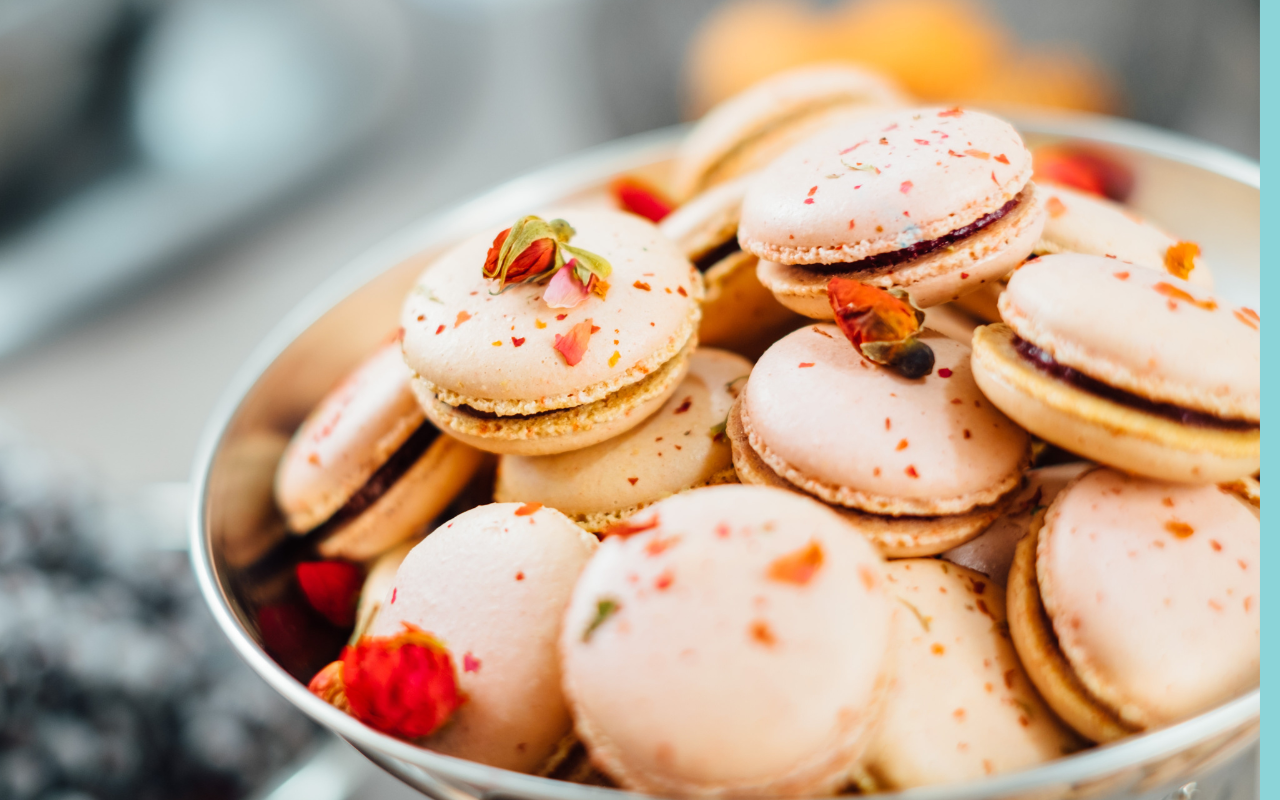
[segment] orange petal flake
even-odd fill
[[[527,502],[514,511],[515,516],[529,516],[535,513],[543,507],[543,504],[538,502]]]
[[[1186,280],[1195,267],[1195,259],[1201,254],[1201,249],[1196,243],[1188,241],[1180,241],[1168,247],[1164,255],[1164,264],[1170,275]]]
[[[1056,196],[1051,196],[1046,203],[1046,209],[1051,218],[1057,218],[1063,215],[1068,210],[1064,203]]]
[[[1218,307],[1216,301],[1211,298],[1203,300],[1199,300],[1189,293],[1182,289],[1166,282],[1159,282],[1154,285],[1154,289],[1160,294],[1173,300],[1186,302],[1206,311],[1215,311]]]
[[[824,552],[818,541],[812,541],[804,547],[775,559],[769,566],[767,575],[770,580],[797,585],[805,585],[809,583],[824,563]]]
[[[592,319],[587,319],[575,325],[564,335],[559,334],[555,335],[554,349],[560,352],[569,366],[575,366],[582,360],[588,347],[590,338],[594,328]]]
[[[600,535],[602,539],[614,536],[627,537],[659,527],[659,519],[656,514],[644,521],[638,521],[633,518],[622,521],[605,529]]]

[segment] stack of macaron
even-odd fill
[[[275,496],[286,523],[320,558],[357,564],[364,573],[350,646],[312,681],[312,691],[373,727],[443,753],[517,771],[672,796],[802,796],[909,789],[1011,772],[1194,716],[1259,684],[1260,316],[1212,295],[1199,251],[1106,199],[1032,181],[1032,156],[1011,124],[975,109],[911,106],[897,90],[857,70],[829,66],[786,74],[725,103],[689,132],[664,189],[680,203],[660,224],[616,209],[570,207],[523,217],[468,238],[429,262],[403,304],[400,332],[317,404],[279,460]]]

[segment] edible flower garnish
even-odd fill
[[[498,293],[514,284],[548,279],[568,266],[565,280],[575,280],[583,287],[581,292],[567,292],[563,282],[557,286],[557,295],[563,302],[580,294],[582,300],[590,291],[604,297],[608,289],[607,279],[611,273],[611,264],[601,256],[568,244],[576,231],[563,219],[546,220],[530,215],[521,218],[511,227],[498,234],[488,252],[483,270],[484,277],[498,282]]]
[[[594,328],[592,319],[588,318],[570,328],[566,335],[555,334],[554,349],[560,352],[569,366],[576,366],[584,356],[589,344],[589,340]]]
[[[408,623],[404,623],[404,632],[392,637],[363,637],[355,645],[344,648],[339,661],[329,664],[314,677],[308,687],[311,692],[377,730],[407,739],[420,739],[438,730],[467,699],[458,687],[451,654],[438,639]]]
[[[884,290],[843,277],[833,277],[828,284],[829,301],[840,329],[861,354],[875,363],[891,367],[907,378],[920,378],[932,373],[935,355],[929,346],[917,338],[924,319],[924,313],[912,305],[906,293],[899,289]]]
[[[823,565],[825,560],[823,549],[817,541],[810,541],[807,546],[779,557],[769,564],[767,575],[770,580],[798,585],[807,585]]]
[[[618,204],[622,209],[655,222],[659,222],[673,211],[674,204],[653,187],[634,177],[624,176],[614,180],[610,185],[610,190]]]
[[[305,597],[313,608],[338,627],[349,627],[354,623],[358,598],[363,584],[364,574],[360,567],[350,563],[338,561],[300,562],[295,569],[296,576]]]
[[[1196,243],[1189,241],[1180,241],[1168,247],[1164,255],[1164,264],[1168,272],[1174,276],[1186,280],[1196,265],[1194,260],[1200,255],[1201,249]]]

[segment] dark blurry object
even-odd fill
[[[79,477],[29,446],[18,444],[0,428],[0,797],[22,800],[39,797],[93,797],[102,800],[208,800],[243,797],[316,743],[319,730],[244,666],[219,633],[196,590],[184,552],[152,549],[138,539],[141,523],[126,510],[102,503]]]
[[[168,6],[146,35],[133,59],[128,121],[137,157],[0,243],[0,354],[19,346],[77,310],[133,282],[280,197],[385,123],[408,84],[409,48],[398,3],[394,0],[183,0]]]

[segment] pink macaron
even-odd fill
[[[1212,485],[1193,486],[1155,481],[1099,467],[1077,478],[1056,497],[1040,524],[1019,545],[1009,579],[1009,620],[1014,642],[1029,675],[1057,715],[1088,739],[1101,742],[1180,721],[1223,703],[1258,684],[1260,651],[1260,525],[1255,509],[1231,493]]]
[[[893,610],[878,553],[830,510],[807,498],[767,488],[731,485],[699,489],[661,501],[630,520],[630,534],[607,537],[579,580],[560,635],[564,680],[578,732],[596,764],[626,789],[677,796],[803,796],[830,793],[844,786],[870,732],[886,686]]]
[[[275,480],[275,497],[291,532],[316,536],[320,554],[328,558],[370,559],[415,535],[453,500],[484,461],[483,453],[441,434],[425,417],[409,387],[410,374],[400,355],[400,342],[386,343],[324,397],[295,433],[279,462]]]
[[[372,636],[394,636],[408,622],[436,636],[451,652],[466,701],[446,726],[421,743],[432,750],[498,767],[525,772],[545,771],[569,749],[571,724],[560,687],[560,669],[555,647],[560,621],[578,575],[596,548],[596,539],[555,510],[509,503],[483,506],[467,511],[435,530],[406,556],[368,633]]]
[[[728,430],[740,481],[784,487],[820,498],[838,509],[890,558],[937,554],[976,536],[996,518],[1019,485],[1030,458],[1030,438],[987,400],[974,384],[967,345],[927,331],[920,339],[933,349],[936,369],[923,379],[908,379],[863,357],[833,324],[814,324],[798,330],[773,345],[758,362],[728,421]]]
[[[880,287],[905,289],[919,307],[929,307],[960,297],[1004,276],[1030,254],[1044,224],[1045,212],[1031,178],[1031,156],[1016,131],[1006,122],[978,111],[929,108],[888,113],[826,130],[797,145],[766,168],[752,184],[743,203],[738,238],[743,249],[760,257],[758,277],[784,305],[813,318],[832,318],[825,287],[831,276],[840,275]]]

